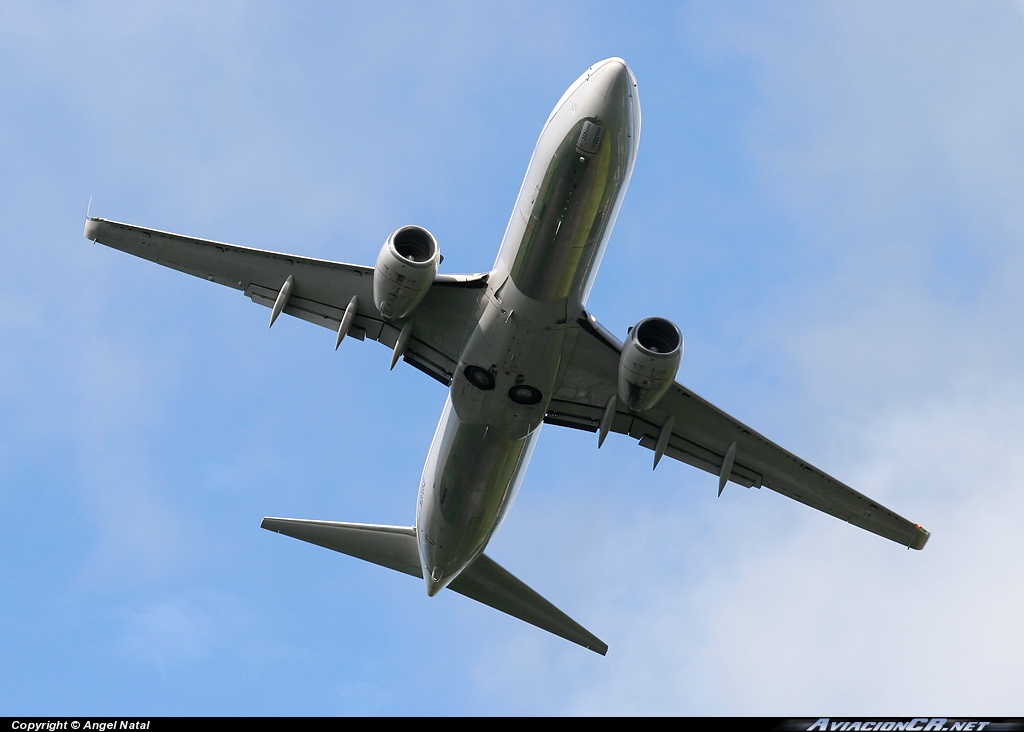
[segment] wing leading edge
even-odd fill
[[[414,320],[411,338],[402,355],[404,360],[446,385],[450,385],[462,345],[476,309],[481,290],[486,284],[486,275],[452,276],[438,275],[423,302],[409,318],[385,320],[373,304],[372,290],[374,268],[254,249],[213,241],[200,239],[98,218],[88,218],[83,235],[88,239],[179,271],[239,290],[258,304],[273,308],[286,282],[291,278],[292,286],[283,305],[283,312],[337,332],[352,298],[357,297],[357,307],[348,335],[360,340],[368,337],[394,349],[404,326]]]
[[[930,535],[927,531],[807,463],[701,398],[676,382],[654,408],[643,412],[632,412],[620,400],[610,422],[610,431],[630,435],[646,448],[656,451],[663,427],[671,417],[672,421],[663,454],[719,476],[721,488],[728,481],[747,487],[765,487],[876,534],[914,549],[923,549]],[[574,349],[563,372],[545,419],[549,423],[591,431],[599,430],[608,400],[617,393],[617,369],[622,344],[590,316],[581,317]]]

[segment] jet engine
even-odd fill
[[[620,357],[618,379],[619,398],[632,410],[643,411],[653,407],[673,383],[683,355],[683,340],[679,329],[669,320],[654,317],[641,320],[630,332],[623,347]]]
[[[377,259],[373,279],[374,303],[385,318],[400,318],[410,314],[426,294],[436,275],[440,259],[440,251],[437,241],[429,231],[419,226],[405,226],[392,233],[385,242]]]

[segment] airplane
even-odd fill
[[[265,517],[261,527],[421,578],[430,597],[446,587],[603,655],[609,646],[491,559],[484,551],[512,505],[544,423],[595,432],[599,448],[611,432],[630,436],[652,452],[654,468],[666,455],[717,476],[719,497],[728,483],[769,489],[912,549],[923,549],[930,533],[805,462],[704,400],[675,380],[685,346],[678,326],[663,317],[642,318],[620,342],[585,307],[634,168],[642,125],[636,78],[624,60],[611,57],[588,68],[562,95],[543,127],[494,264],[487,274],[439,274],[440,246],[429,230],[409,224],[387,237],[373,268],[242,247],[86,216],[85,238],[237,290],[271,310],[270,327],[284,313],[331,329],[336,350],[346,338],[376,340],[391,349],[391,370],[402,360],[450,389],[422,471],[413,527]]]

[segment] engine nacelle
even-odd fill
[[[377,259],[373,280],[374,303],[385,318],[400,318],[410,314],[425,296],[436,275],[440,261],[440,251],[437,241],[429,231],[419,226],[406,226],[397,230],[387,238]]]
[[[683,355],[683,340],[679,329],[669,320],[654,317],[641,320],[629,333],[620,356],[618,379],[619,398],[632,410],[643,411],[653,407],[673,383]]]

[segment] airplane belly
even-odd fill
[[[461,571],[481,554],[513,502],[540,431],[536,429],[519,438],[509,438],[487,424],[463,422],[448,398],[422,476],[417,528],[421,560],[429,594],[433,595],[454,579]]]
[[[610,141],[592,154],[579,149],[579,140],[590,128],[604,129],[597,120],[579,120],[565,135],[551,159],[532,199],[521,214],[528,223],[524,230],[510,274],[519,289],[528,296],[544,302],[562,300],[581,289],[581,282],[592,267],[624,176],[626,156]]]
[[[538,143],[486,291],[486,303],[461,352],[448,399],[423,472],[417,516],[418,543],[428,594],[435,595],[481,554],[512,503],[528,463],[555,386],[569,332],[584,303],[620,205],[635,157],[639,130],[639,112],[635,96],[635,80],[621,61],[612,60],[596,67],[567,93],[550,117]]]
[[[492,296],[464,349],[423,473],[418,521],[420,548],[427,588],[431,595],[445,586],[482,552],[514,500],[539,433],[555,382],[565,330],[556,327],[557,315],[565,309],[528,298],[509,283],[497,299]]]

